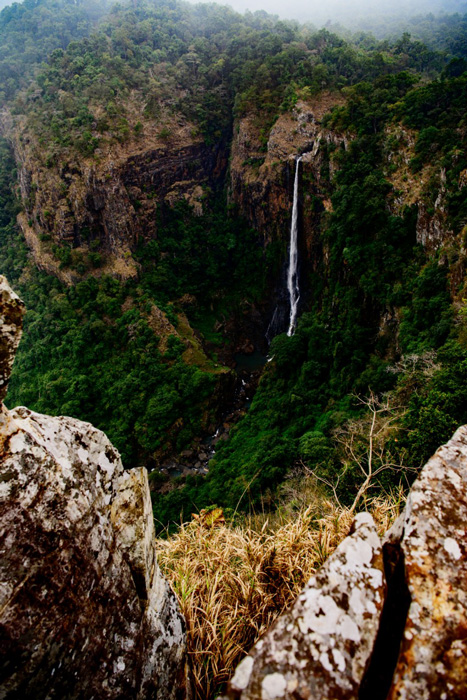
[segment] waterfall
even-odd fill
[[[287,275],[287,288],[289,296],[290,306],[289,327],[287,333],[288,336],[292,336],[295,330],[298,304],[300,296],[299,292],[298,269],[298,195],[299,173],[299,168],[302,158],[300,155],[296,160],[296,165],[294,182],[293,201],[290,235],[289,263]]]

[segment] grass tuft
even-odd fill
[[[241,659],[284,610],[290,606],[310,577],[322,564],[349,532],[354,516],[348,509],[338,507],[315,492],[312,502],[295,510],[289,505],[270,515],[249,516],[234,524],[221,522],[216,526],[208,528],[202,518],[181,526],[177,534],[158,542],[158,561],[178,597],[182,612],[187,622],[187,640],[194,699],[199,700],[212,700],[221,692]],[[387,530],[399,513],[402,504],[399,496],[367,500],[366,508],[372,513],[381,535]]]

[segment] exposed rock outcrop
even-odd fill
[[[292,110],[282,113],[267,132],[264,123],[264,115],[249,113],[236,123],[231,150],[229,196],[250,223],[261,235],[265,245],[277,240],[283,243],[282,269],[272,282],[273,287],[269,297],[270,304],[264,314],[266,318],[264,333],[268,341],[288,328],[289,304],[286,280],[286,254],[293,198],[295,160],[298,155],[302,156],[298,178],[299,185],[298,208],[300,225],[298,238],[299,278],[306,277],[301,268],[305,261],[308,272],[320,270],[321,261],[328,255],[323,245],[323,218],[331,208],[330,196],[332,189],[331,179],[336,167],[335,155],[339,149],[347,147],[347,136],[324,127],[323,118],[332,108],[346,102],[339,92],[323,92],[319,96],[297,101]],[[302,303],[306,297],[306,291],[300,282]]]
[[[405,511],[388,536],[388,545],[400,547],[405,563],[405,576],[411,600],[389,700],[428,700],[432,698],[443,700],[465,700],[467,689],[467,538],[467,426],[462,426],[445,446],[440,448],[427,464],[410,492]]]
[[[153,518],[146,469],[124,471],[118,454],[104,434],[88,424],[71,418],[43,416],[22,407],[9,411],[2,405],[1,420],[0,495],[0,646],[3,663],[0,678],[0,698],[121,698],[173,700],[184,695],[185,669],[185,643],[183,622],[174,596],[160,572],[156,561]],[[8,378],[20,330],[21,304],[4,279],[0,278],[2,305],[1,345],[11,350],[0,357],[4,385]]]
[[[290,611],[281,617],[240,664],[224,698],[271,700],[275,698],[326,700],[465,700],[467,684],[467,595],[466,591],[467,569],[466,527],[467,519],[467,426],[463,426],[425,466],[410,492],[405,510],[386,537],[383,548],[367,514],[357,516],[353,531],[308,584]]]
[[[348,699],[356,697],[374,645],[385,594],[385,586],[381,544],[370,514],[363,513],[356,517],[353,534],[346,538],[317,574],[312,577],[291,610],[282,616],[253,650],[240,664],[231,682],[227,698],[272,700],[276,698]]]
[[[313,212],[309,210],[313,193],[321,201],[323,211],[330,206],[322,184],[322,167],[325,160],[333,172],[332,158],[329,164],[325,146],[331,144],[333,148],[346,145],[346,137],[323,128],[321,119],[332,107],[344,103],[344,98],[338,93],[323,93],[318,99],[306,101],[299,100],[291,112],[283,113],[276,121],[269,132],[266,150],[261,142],[262,134],[256,115],[248,115],[239,121],[233,141],[230,171],[231,177],[231,197],[239,206],[252,225],[269,241],[275,237],[281,237],[287,229],[291,208],[291,190],[293,186],[294,158],[304,153],[302,168],[310,177],[310,185],[302,202],[304,217],[303,225],[308,247],[312,244],[311,222],[306,219],[312,217]]]
[[[170,126],[170,135],[165,136],[161,124],[142,118],[143,131],[137,136],[131,135],[124,142],[108,141],[91,158],[67,151],[52,162],[46,159],[43,148],[36,143],[33,129],[24,120],[0,119],[0,127],[13,143],[17,162],[20,191],[26,214],[18,219],[38,267],[70,284],[80,278],[79,264],[87,266],[87,274],[111,273],[123,279],[136,276],[138,268],[131,255],[140,240],[157,237],[156,210],[162,202],[172,206],[178,201],[187,201],[197,215],[202,213],[205,188],[221,187],[227,163],[227,154],[222,144],[208,146],[197,133],[195,127],[179,114],[176,118],[167,114],[166,119]],[[53,244],[66,245],[73,249],[74,265],[59,265]],[[105,254],[103,264],[94,270],[88,258],[89,246]]]

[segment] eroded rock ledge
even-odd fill
[[[2,658],[0,698],[80,698],[152,698],[172,700],[184,696],[185,668],[184,626],[175,597],[159,571],[155,555],[154,526],[146,469],[124,471],[118,453],[103,433],[89,424],[71,418],[40,415],[22,407],[9,411],[2,403],[0,419],[2,453],[0,460],[0,647]],[[23,305],[0,276],[1,313],[0,356],[3,398],[20,335]]]

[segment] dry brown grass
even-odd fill
[[[240,660],[285,608],[289,606],[307,581],[349,532],[353,517],[349,510],[341,508],[316,496],[311,505],[300,505],[298,512],[286,507],[270,517],[260,516],[246,518],[238,525],[221,524],[215,528],[203,525],[202,519],[182,526],[177,534],[159,544],[158,561],[177,595],[187,623],[187,639],[193,685],[193,693],[195,700],[209,700],[216,697]],[[365,505],[373,515],[381,533],[387,530],[399,512],[401,498],[395,497],[391,499],[374,499]]]

